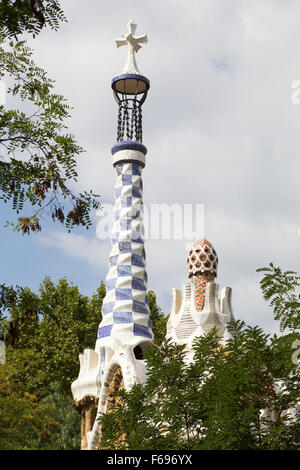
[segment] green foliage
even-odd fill
[[[0,44],[0,77],[10,77],[12,85],[7,90],[9,94],[27,104],[27,112],[16,109],[7,109],[4,105],[0,106],[0,189],[4,203],[10,202],[14,211],[18,214],[31,205],[36,211],[29,217],[19,216],[17,224],[13,224],[16,230],[22,230],[23,234],[41,230],[40,221],[40,214],[46,213],[69,229],[77,225],[85,226],[87,228],[91,225],[90,210],[99,208],[97,196],[91,192],[84,192],[77,195],[69,187],[70,180],[77,181],[76,158],[83,150],[77,143],[72,135],[66,133],[65,119],[69,117],[70,107],[62,96],[53,92],[54,82],[48,78],[44,70],[37,66],[32,59],[32,50],[24,44],[24,40],[18,43],[10,41],[9,48],[4,48],[3,37]]]
[[[41,215],[44,214],[61,223],[70,231],[75,226],[83,226],[87,228],[91,225],[90,212],[99,207],[98,197],[91,190],[76,194],[69,186],[77,180],[77,158],[83,151],[72,135],[68,133],[65,121],[70,115],[70,107],[64,97],[54,92],[54,81],[49,78],[44,70],[36,65],[32,58],[33,50],[26,46],[26,41],[16,39],[21,33],[28,32],[36,36],[44,26],[48,25],[56,30],[61,22],[66,20],[58,0],[19,0],[13,1],[5,0],[0,3],[0,81],[3,77],[10,85],[7,91],[13,106],[9,109],[5,105],[0,105],[0,198],[5,203],[9,202],[13,211],[19,215],[17,222],[7,221],[6,225],[10,225],[24,234],[41,230]]]
[[[185,363],[184,345],[176,345],[164,340],[167,319],[157,305],[155,293],[149,291],[149,302],[156,344],[145,353],[148,373],[146,383],[134,386],[131,390],[116,392],[123,397],[123,404],[117,401],[110,413],[100,418],[103,432],[101,448],[148,449],[209,449],[230,450],[259,449],[278,450],[297,449],[300,441],[300,417],[287,412],[298,404],[300,391],[299,370],[292,357],[298,332],[297,314],[288,305],[281,311],[277,307],[286,297],[280,286],[284,285],[290,298],[296,297],[297,279],[296,273],[283,273],[270,265],[262,286],[267,300],[276,299],[272,305],[277,319],[283,322],[283,327],[293,330],[288,335],[268,337],[259,327],[250,327],[239,321],[228,325],[234,337],[221,347],[215,330],[195,340],[193,362]],[[77,288],[63,279],[56,285],[47,277],[41,285],[38,295],[27,288],[0,286],[0,308],[9,310],[9,317],[0,316],[0,335],[5,336],[7,364],[0,367],[0,427],[6,431],[0,438],[0,449],[78,449],[80,437],[80,416],[73,410],[70,384],[79,374],[78,354],[86,347],[94,348],[96,330],[101,317],[101,308],[106,289],[103,283],[92,298],[84,297]],[[270,418],[261,410],[269,410]]]
[[[58,0],[1,0],[0,9],[0,29],[7,37],[17,36],[25,32],[32,33],[34,37],[40,32],[42,28],[48,25],[53,29],[57,30],[61,21],[67,21],[60,6]]]
[[[156,294],[151,290],[149,290],[148,293],[149,306],[150,310],[150,315],[152,322],[152,326],[154,337],[154,344],[161,344],[165,337],[166,333],[166,328],[168,317],[164,315],[161,309],[157,304]]]
[[[70,387],[72,382],[77,378],[79,370],[78,356],[86,348],[94,348],[98,325],[101,320],[101,309],[106,290],[103,281],[91,299],[81,294],[77,287],[62,279],[56,285],[47,277],[41,284],[38,295],[25,286],[25,288],[0,285],[0,307],[5,315],[0,316],[0,336],[5,337],[7,365],[0,367],[0,410],[3,420],[0,424],[7,425],[7,431],[0,440],[0,449],[78,449],[80,445],[80,415],[72,408],[73,400]],[[165,317],[157,305],[154,291],[149,291],[149,302],[156,340],[160,342],[165,332]],[[17,438],[23,429],[22,439]]]
[[[117,392],[123,397],[124,405],[117,404],[110,413],[100,418],[103,431],[101,447],[109,449],[119,448],[134,449],[217,449],[221,450],[234,449],[294,449],[299,441],[299,424],[286,414],[287,410],[296,404],[299,396],[299,373],[296,368],[281,378],[282,392],[275,394],[276,382],[272,374],[274,361],[274,354],[279,353],[269,343],[268,338],[259,327],[246,327],[243,322],[237,322],[230,325],[235,337],[224,347],[220,347],[215,330],[210,332],[207,336],[197,339],[194,344],[195,353],[193,363],[187,364],[184,360],[184,347],[165,342],[159,347],[153,347],[146,356],[148,374],[147,383],[140,385],[136,385],[129,391]],[[274,422],[261,416],[261,410],[267,407],[274,412],[275,418]]]
[[[299,334],[295,333],[285,335],[281,336],[274,335],[271,339],[271,344],[274,352],[273,357],[273,372],[274,376],[279,378],[284,375],[287,375],[293,369],[295,365],[293,361],[293,353],[298,345]]]
[[[292,271],[283,272],[280,267],[275,267],[272,262],[268,267],[261,268],[256,271],[266,273],[260,283],[264,298],[269,302],[274,311],[274,319],[280,321],[280,330],[290,329],[290,330],[295,331],[300,329],[300,297],[299,284],[300,276],[296,273]]]
[[[80,415],[74,410],[72,398],[63,391],[59,383],[50,384],[47,396],[41,399],[34,395],[27,393],[22,394],[20,391],[14,390],[10,381],[12,375],[11,366],[7,364],[0,367],[0,424],[1,428],[0,439],[0,449],[4,450],[33,449],[60,449],[64,450],[68,449],[75,450],[80,448]]]
[[[47,394],[50,384],[58,381],[65,392],[70,395],[70,384],[77,377],[79,368],[78,354],[82,353],[83,348],[94,347],[97,328],[101,317],[101,308],[103,299],[105,295],[105,287],[103,282],[91,299],[79,293],[79,289],[62,278],[56,285],[47,277],[41,285],[39,295],[33,293],[27,288],[23,288],[15,304],[10,310],[10,317],[2,319],[1,326],[2,332],[5,336],[7,348],[7,360],[14,367],[11,379],[18,391],[29,392],[42,397]]]
[[[16,303],[19,294],[22,290],[19,286],[15,287],[11,286],[7,286],[4,284],[0,284],[0,321],[3,320],[4,316],[3,312],[7,309],[9,309],[13,307]],[[2,333],[0,329],[0,334],[2,338],[3,335],[3,331]]]
[[[0,450],[40,449],[50,449],[52,439],[55,435],[59,427],[59,423],[52,419],[50,416],[53,407],[52,403],[47,404],[42,402],[34,395],[27,393],[21,394],[11,389],[11,384],[9,380],[11,373],[11,366],[7,365],[1,365],[0,370]]]
[[[13,288],[2,285],[0,291],[1,307],[9,314],[0,318],[0,336],[5,337],[6,349],[6,365],[0,365],[0,415],[0,426],[7,426],[7,430],[0,439],[0,448],[5,449],[21,448],[48,449],[78,449],[80,445],[80,417],[72,406],[71,383],[77,378],[79,370],[79,356],[85,348],[93,348],[95,344],[97,328],[101,318],[101,309],[106,290],[103,282],[91,298],[80,294],[79,289],[62,278],[56,285],[47,277],[42,283],[38,294],[33,293],[29,288]],[[18,437],[24,426],[24,434],[18,441]]]
[[[81,417],[79,413],[74,410],[73,403],[73,398],[66,394],[62,388],[60,383],[57,382],[50,385],[47,396],[40,401],[44,406],[48,404],[49,408],[47,411],[47,417],[58,423],[58,427],[56,433],[52,436],[51,445],[53,449],[68,450],[76,450],[80,449],[81,433]]]

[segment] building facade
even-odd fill
[[[147,150],[142,141],[142,106],[145,101],[150,85],[149,79],[142,75],[136,63],[135,54],[147,40],[147,35],[135,36],[136,24],[130,20],[121,38],[116,41],[117,47],[128,46],[128,54],[125,66],[121,74],[112,79],[112,88],[118,107],[117,143],[112,147],[112,162],[116,171],[115,198],[108,273],[106,277],[106,293],[102,308],[102,320],[99,326],[95,349],[86,349],[80,357],[80,370],[78,378],[71,384],[75,408],[81,415],[81,449],[96,449],[100,447],[101,435],[97,418],[102,413],[108,412],[115,399],[114,392],[121,388],[130,389],[132,385],[145,382],[146,368],[142,353],[152,344],[153,336],[147,292],[147,278],[144,239],[142,186],[142,172],[145,166]],[[230,335],[225,325],[233,318],[231,307],[231,288],[224,288],[219,299],[218,294],[218,285],[214,282],[217,274],[218,259],[214,247],[206,240],[199,240],[190,250],[188,260],[188,270],[190,281],[183,286],[183,296],[177,288],[172,290],[173,303],[167,327],[167,337],[176,342],[187,344],[187,359],[192,358],[192,342],[195,337],[206,334],[211,328],[216,327],[223,343]]]

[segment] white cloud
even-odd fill
[[[51,246],[55,247],[62,251],[68,256],[80,259],[85,261],[92,267],[102,273],[108,265],[108,257],[109,241],[101,241],[96,238],[92,239],[73,233],[69,234],[58,232],[51,232],[47,235],[41,234],[38,240],[44,247]],[[61,256],[59,252],[57,256]]]

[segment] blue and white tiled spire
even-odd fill
[[[127,149],[130,153],[130,161],[122,161],[115,164],[117,179],[115,187],[114,222],[111,235],[112,246],[109,258],[109,271],[106,278],[106,286],[107,290],[102,309],[103,318],[99,326],[97,346],[112,345],[113,338],[118,338],[124,344],[136,345],[145,340],[151,340],[153,336],[152,332],[147,291],[147,279],[144,242],[143,210],[142,193],[143,188],[141,175],[143,167],[142,163],[134,158],[134,150]],[[126,151],[120,150],[122,159]]]
[[[99,326],[97,344],[96,349],[107,346],[114,350],[114,339],[133,347],[153,340],[147,291],[147,278],[145,258],[144,239],[142,188],[142,171],[145,165],[146,148],[142,143],[142,105],[145,101],[150,84],[148,79],[141,74],[137,67],[135,53],[141,48],[141,44],[147,42],[147,35],[135,37],[136,25],[131,19],[121,38],[116,41],[118,47],[128,45],[128,55],[126,64],[121,74],[113,78],[112,87],[116,100],[119,105],[117,143],[112,149],[113,159],[113,164],[117,172],[117,179],[115,187],[114,223],[111,236],[112,246],[109,258],[109,271],[106,278],[106,286],[107,290],[102,309],[102,320]]]

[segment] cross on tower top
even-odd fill
[[[139,74],[141,73],[138,68],[135,57],[135,53],[141,48],[142,43],[146,44],[148,40],[146,34],[139,36],[135,37],[134,35],[137,27],[137,24],[131,19],[122,35],[122,38],[116,40],[116,44],[118,48],[122,46],[128,45],[128,54],[127,61],[123,70],[121,74]]]

